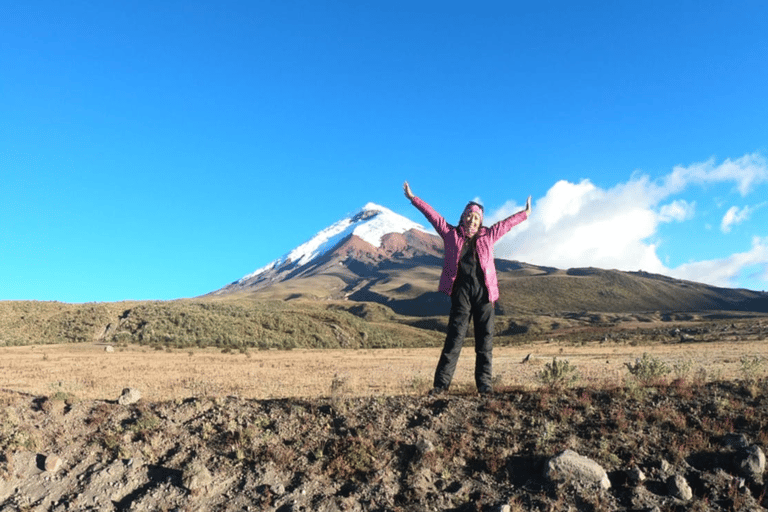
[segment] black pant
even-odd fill
[[[488,299],[488,294],[484,287],[479,288],[456,283],[451,298],[451,308],[447,335],[435,374],[434,383],[434,388],[449,388],[468,328],[471,316],[474,326],[476,361],[475,366],[475,381],[478,389],[490,388],[492,381],[492,342],[494,330],[494,305]]]

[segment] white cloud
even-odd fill
[[[669,222],[674,221],[681,222],[693,218],[695,211],[695,203],[690,203],[684,200],[676,200],[669,204],[661,206],[659,213],[659,222]]]
[[[744,196],[753,190],[755,186],[768,182],[768,162],[760,153],[752,153],[735,160],[726,159],[721,165],[715,165],[715,159],[711,158],[705,162],[693,164],[687,167],[678,166],[674,167],[672,173],[665,178],[663,189],[671,194],[679,192],[690,184],[705,184],[723,182],[734,182],[739,193]]]
[[[728,209],[721,222],[721,230],[725,233],[729,233],[734,225],[744,222],[750,218],[754,212],[768,204],[764,202],[752,207],[746,206],[740,209],[738,207],[734,206]]]
[[[745,207],[741,209],[735,206],[730,207],[721,221],[721,231],[728,234],[731,230],[733,225],[738,224],[748,219],[751,212],[749,207]]]
[[[749,251],[733,254],[725,258],[694,262],[681,265],[671,271],[670,275],[677,278],[706,283],[717,286],[732,287],[747,269],[757,266],[760,270],[756,275],[750,276],[764,282],[768,281],[768,238],[753,237],[752,246]]]
[[[755,238],[751,250],[717,260],[693,262],[672,269],[664,265],[657,253],[660,242],[657,234],[660,223],[683,222],[694,218],[697,203],[674,197],[692,184],[699,185],[722,182],[734,182],[739,193],[745,194],[761,183],[768,182],[768,164],[762,156],[754,154],[716,165],[713,160],[687,167],[676,166],[671,173],[656,183],[644,175],[635,174],[626,182],[609,189],[599,188],[589,180],[573,183],[562,180],[554,184],[543,197],[535,201],[531,218],[514,229],[496,245],[496,257],[526,261],[539,265],[562,268],[595,267],[624,270],[644,270],[721,286],[734,286],[747,266],[763,265],[764,273],[768,275],[768,239]],[[486,226],[523,209],[516,202],[510,201],[494,212],[487,212]],[[748,217],[754,209],[733,210],[720,227],[724,230]]]
[[[590,266],[628,270],[642,269],[660,272],[664,267],[656,255],[655,246],[644,241],[655,233],[659,216],[648,206],[649,198],[646,179],[626,183],[609,190],[600,189],[586,179],[577,184],[564,181],[557,182],[541,200],[535,201],[531,218],[502,239],[496,246],[496,255],[503,258],[520,259],[538,264],[566,268],[581,266]],[[488,225],[521,209],[512,203],[508,203],[488,217]]]

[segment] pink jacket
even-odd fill
[[[451,295],[453,285],[457,275],[461,250],[465,242],[464,227],[456,227],[447,223],[444,218],[429,205],[418,197],[413,197],[412,203],[424,215],[444,241],[444,264],[439,285],[439,291]],[[527,219],[528,215],[524,210],[494,224],[491,228],[481,227],[477,233],[476,250],[484,276],[490,302],[495,302],[499,297],[498,282],[494,260],[493,249],[494,244],[513,227]]]

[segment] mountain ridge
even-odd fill
[[[430,316],[446,314],[450,298],[437,292],[437,285],[442,268],[443,242],[438,236],[418,224],[374,203],[368,203],[359,211],[318,232],[313,238],[264,267],[208,295],[248,294],[261,299],[351,300],[357,302],[375,302],[385,305],[398,314],[409,316]],[[768,294],[750,290],[722,288],[641,271],[625,271],[587,267],[583,268],[560,269],[511,260],[496,259],[500,290],[497,314],[514,312],[556,313],[574,311],[597,311],[615,313],[645,311],[677,311],[726,310],[768,312]]]

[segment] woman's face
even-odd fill
[[[465,214],[463,220],[464,227],[470,231],[473,232],[479,229],[481,222],[481,216],[478,212],[470,211]]]

